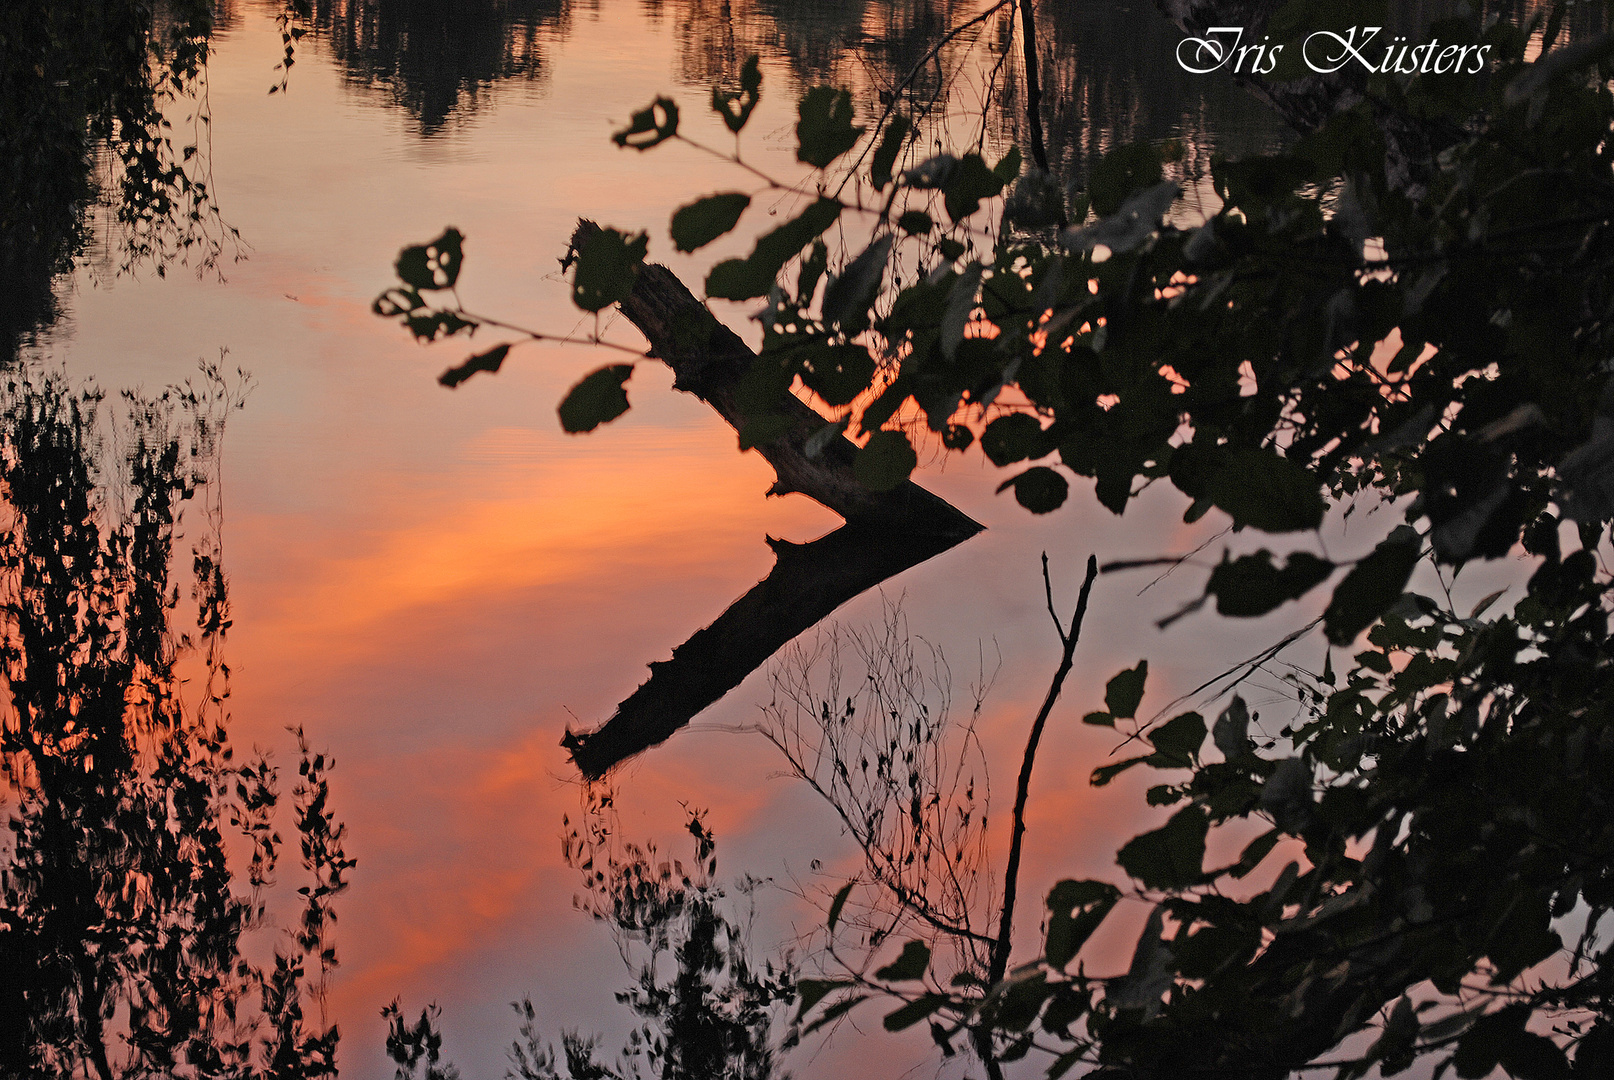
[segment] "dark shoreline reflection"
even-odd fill
[[[950,27],[972,16],[981,5],[953,0],[806,0],[797,4],[783,0],[642,0],[641,9],[653,22],[670,21],[679,48],[679,79],[697,87],[736,80],[742,63],[752,52],[786,62],[793,72],[795,90],[822,82],[888,89],[903,79]]]
[[[221,556],[217,456],[225,417],[239,405],[241,388],[209,370],[200,386],[174,387],[155,397],[124,393],[119,416],[108,417],[101,392],[19,370],[0,384],[0,490],[5,516],[0,548],[0,799],[6,821],[0,836],[0,1075],[9,1078],[190,1076],[246,1079],[334,1077],[338,1030],[320,1014],[324,981],[336,961],[330,903],[345,887],[344,827],[326,810],[328,761],[296,734],[302,757],[292,799],[306,882],[298,926],[279,945],[265,905],[282,847],[275,810],[282,794],[275,766],[261,753],[237,762],[229,738],[229,669],[222,652],[231,612]],[[187,586],[175,562],[185,512],[194,528]]]
[[[638,9],[652,23],[669,25],[677,44],[676,79],[697,89],[734,82],[745,59],[753,53],[785,63],[791,71],[791,86],[772,90],[793,96],[806,86],[831,83],[852,86],[866,115],[876,116],[893,97],[908,112],[964,116],[966,102],[949,100],[954,72],[973,48],[983,63],[999,66],[984,113],[975,117],[996,141],[1024,141],[1023,92],[1018,78],[1019,46],[1007,9],[930,56],[945,33],[983,10],[984,3],[955,0],[639,0]],[[1080,174],[1103,149],[1132,140],[1184,137],[1207,159],[1212,145],[1225,152],[1250,153],[1274,148],[1286,135],[1280,121],[1229,77],[1193,77],[1176,66],[1173,53],[1180,33],[1145,0],[1127,6],[1077,0],[1045,0],[1037,5],[1045,120],[1054,160]],[[508,81],[540,81],[548,75],[548,50],[566,40],[574,17],[586,14],[569,0],[472,0],[447,6],[430,0],[316,0],[313,10],[314,39],[338,61],[350,86],[409,113],[428,138],[476,115]]]
[[[484,105],[494,85],[505,80],[537,81],[547,75],[546,48],[568,32],[572,0],[463,0],[449,5],[438,0],[315,0],[312,23],[321,44],[330,49],[350,86],[380,93],[417,120],[422,137],[431,137]]]
[[[951,143],[972,140],[983,127],[989,143],[1028,145],[1020,41],[1012,10],[1006,9],[937,50],[945,32],[983,11],[989,5],[938,0],[823,0],[794,4],[776,0],[641,0],[641,8],[651,20],[670,22],[677,42],[680,80],[696,87],[735,82],[744,59],[754,52],[789,64],[793,86],[779,92],[793,95],[809,85],[832,83],[853,87],[865,117],[878,119],[889,102],[912,117],[930,118],[926,136]],[[1290,135],[1280,119],[1227,75],[1193,76],[1175,64],[1175,47],[1182,34],[1146,0],[1121,5],[1079,0],[1041,0],[1036,6],[1043,119],[1052,167],[1065,181],[1080,184],[1091,166],[1111,147],[1133,141],[1181,138],[1190,154],[1183,169],[1190,176],[1208,174],[1211,151],[1239,155],[1272,151]],[[971,49],[985,75],[985,85],[954,81]]]
[[[167,0],[153,5],[135,0],[98,0],[88,3],[48,2],[12,5],[0,43],[0,250],[0,365],[9,362],[60,314],[53,290],[58,278],[81,264],[92,241],[100,244],[113,275],[145,267],[162,276],[175,262],[206,270],[234,252],[235,233],[222,218],[211,191],[208,119],[203,102],[191,97],[205,66],[217,16],[208,0]]]
[[[1223,72],[1198,77],[1180,69],[1174,51],[1183,34],[1146,0],[1134,0],[1130,5],[1096,4],[1088,0],[1042,0],[1037,5],[1043,108],[1051,168],[1068,176],[1084,177],[1108,149],[1128,142],[1180,138],[1185,144],[1187,174],[1208,175],[1211,152],[1234,157],[1272,151],[1289,136],[1281,119]],[[1000,115],[1010,121],[1016,140],[1023,142],[1023,89],[1011,73],[1001,103]]]

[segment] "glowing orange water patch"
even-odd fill
[[[498,594],[598,576],[606,569],[621,576],[652,566],[662,575],[731,562],[735,545],[759,549],[763,525],[779,528],[778,517],[812,534],[811,523],[830,516],[797,500],[782,514],[762,502],[770,470],[755,456],[737,457],[727,445],[712,446],[707,432],[660,433],[655,453],[629,463],[602,445],[602,454],[569,456],[526,467],[506,467],[468,491],[421,492],[419,499],[376,498],[368,541],[361,549],[331,552],[296,580],[279,582],[256,599],[266,609],[256,612],[252,631],[269,639],[287,631],[308,650],[349,652],[342,644],[411,611],[481,594]],[[269,538],[250,534],[284,530],[285,522],[249,518],[233,525],[239,542],[254,544]]]

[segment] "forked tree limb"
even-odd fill
[[[1049,609],[1062,645],[1061,659],[1029,734],[1018,780],[1012,819],[1011,844],[1005,871],[1005,880],[999,927],[989,967],[988,982],[995,985],[1005,977],[1012,944],[1012,933],[1022,847],[1025,830],[1025,811],[1037,750],[1047,721],[1062,691],[1063,684],[1073,666],[1074,651],[1078,643],[1088,607],[1091,590],[1099,571],[1096,557],[1090,555],[1075,611],[1067,630],[1054,612],[1047,556],[1043,553],[1043,574]]]
[[[585,778],[596,779],[627,758],[661,742],[742,681],[787,642],[860,593],[982,531],[983,526],[911,480],[888,492],[870,492],[851,473],[856,447],[844,437],[834,439],[817,458],[807,456],[804,443],[827,422],[805,403],[788,394],[783,408],[793,423],[786,433],[754,448],[775,470],[777,480],[768,494],[802,493],[840,515],[847,524],[818,540],[800,545],[770,539],[777,561],[767,577],[676,650],[669,661],[651,663],[651,675],[600,728],[587,732],[568,731],[562,741]],[[651,353],[674,371],[674,387],[700,397],[738,431],[748,420],[736,400],[736,386],[755,360],[755,353],[718,319],[665,266],[645,265],[621,310],[649,341]],[[574,250],[595,226],[584,220],[573,237]]]

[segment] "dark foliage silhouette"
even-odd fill
[[[915,440],[982,449],[1026,511],[1052,514],[1079,490],[1120,516],[1146,488],[1170,483],[1186,500],[1185,522],[1220,512],[1234,529],[1305,536],[1308,550],[1228,552],[1206,570],[1205,592],[1162,628],[1212,604],[1222,617],[1260,617],[1300,600],[1321,614],[1208,687],[1227,691],[1310,635],[1322,663],[1294,670],[1295,717],[1266,725],[1236,695],[1209,717],[1174,703],[1143,714],[1147,663],[1116,674],[1086,717],[1142,752],[1094,771],[1095,785],[1140,765],[1166,772],[1147,800],[1173,813],[1117,852],[1127,884],[1066,880],[1051,890],[1041,955],[980,981],[951,979],[918,938],[883,968],[801,983],[801,1020],[820,1027],[884,992],[904,999],[884,1026],[928,1025],[941,1048],[984,1037],[988,1068],[1045,1050],[1055,1076],[1083,1067],[1104,1078],[1275,1077],[1327,1067],[1343,1079],[1429,1066],[1473,1080],[1501,1067],[1516,1077],[1606,1076],[1612,1057],[1605,931],[1614,909],[1607,816],[1610,682],[1608,528],[1614,517],[1614,385],[1609,381],[1614,42],[1605,5],[1540,4],[1504,19],[1477,3],[1409,27],[1381,68],[1319,73],[1298,66],[1309,33],[1386,23],[1385,4],[1160,0],[1184,34],[1234,24],[1289,50],[1275,74],[1246,81],[1301,134],[1285,152],[1211,161],[1214,204],[1183,205],[1186,147],[1180,138],[1115,144],[1073,176],[1028,169],[1018,149],[990,163],[978,145],[924,158],[898,105],[860,120],[845,91],[815,86],[800,98],[797,159],[816,172],[777,179],[722,149],[742,187],[683,205],[670,221],[674,244],[689,251],[738,226],[755,198],[805,194],[795,218],[764,226],[749,256],[718,262],[704,282],[708,298],[761,302],[762,351],[743,384],[742,446],[791,442],[821,448],[858,433],[854,473],[869,490],[891,490],[918,466]],[[572,282],[585,312],[630,295],[650,237],[606,230],[611,240],[579,253]],[[458,305],[433,309],[446,285],[406,261],[379,308],[425,338],[474,328]],[[1126,973],[1095,975],[1079,955],[1123,898],[1150,906]],[[693,144],[671,99],[657,99],[615,138],[634,149]],[[1458,605],[1452,580],[1468,563],[1528,558],[1512,590]],[[560,406],[568,430],[585,430],[620,415],[626,402],[589,393],[595,373]],[[1319,532],[1358,508],[1400,518],[1332,553]],[[1255,836],[1234,863],[1206,868],[1208,836],[1225,827]],[[777,418],[810,393],[822,424],[803,438]],[[758,92],[742,71],[739,95],[719,85],[712,104],[731,131],[745,125],[729,106]],[[836,224],[854,217],[871,228],[866,246],[830,254]],[[1192,562],[1173,556],[1109,563],[1108,571]],[[1459,53],[1484,58],[1472,74],[1440,69]],[[1333,650],[1360,650],[1339,672]]]
[[[161,276],[176,261],[209,270],[237,250],[237,234],[221,217],[212,190],[209,118],[202,90],[215,15],[209,0],[175,0],[159,6],[147,0],[89,0],[83,3],[51,2],[9,5],[0,44],[0,199],[0,359],[13,354],[20,338],[54,318],[53,279],[83,259],[98,229],[111,272],[149,268]]]
[[[98,391],[74,391],[60,379],[12,374],[3,387],[5,425],[0,430],[0,491],[9,518],[0,539],[0,668],[5,694],[0,720],[0,765],[8,828],[0,862],[0,1074],[9,1078],[310,1077],[335,1075],[338,1032],[321,1018],[324,976],[336,964],[331,901],[346,888],[345,830],[329,809],[328,760],[295,731],[301,761],[290,807],[306,877],[298,922],[261,965],[248,939],[276,933],[266,913],[283,842],[274,817],[281,795],[277,769],[265,755],[237,762],[228,735],[229,671],[222,648],[231,623],[215,462],[225,418],[241,401],[214,369],[199,387],[174,388],[153,398],[124,394],[125,416],[109,421]],[[193,542],[188,604],[173,559],[186,507],[202,520]],[[179,624],[182,611],[195,614],[192,629]]]

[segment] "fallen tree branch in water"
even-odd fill
[[[854,443],[837,437],[815,458],[806,453],[806,440],[827,421],[804,402],[789,396],[783,406],[793,424],[783,435],[754,447],[777,473],[770,495],[802,493],[842,516],[846,525],[806,545],[768,539],[777,556],[773,571],[714,621],[673,651],[672,660],[651,663],[651,675],[600,728],[585,733],[568,730],[562,741],[584,778],[597,779],[625,759],[662,742],[738,684],[782,646],[857,595],[977,534],[984,527],[910,479],[887,493],[870,491],[853,477]],[[674,370],[674,387],[701,398],[738,431],[747,419],[736,400],[736,388],[756,356],[734,332],[714,317],[668,268],[646,263],[621,310],[651,344],[650,353]],[[572,240],[574,250],[595,226],[584,220]]]

